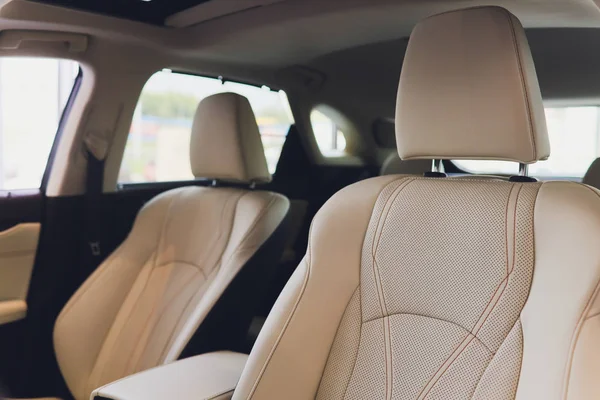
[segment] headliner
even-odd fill
[[[13,0],[3,5],[0,11],[0,28],[10,28],[11,22],[18,22],[19,29],[25,29],[29,25],[34,29],[76,31],[98,37],[152,47],[166,53],[173,53],[192,59],[261,67],[280,68],[291,65],[304,63],[321,56],[349,48],[406,37],[418,20],[430,15],[458,8],[488,4],[502,5],[518,17],[526,28],[575,27],[600,27],[600,10],[594,0],[402,0],[210,0],[176,14],[177,21],[167,21],[167,26],[157,26],[91,13],[22,0]],[[203,0],[154,0],[148,4],[159,9],[169,2],[174,9],[188,3],[199,3]],[[88,5],[127,3],[140,0],[86,0]],[[84,4],[77,0],[40,0],[45,1]]]
[[[159,26],[23,0],[13,0],[4,4],[0,1],[0,29],[27,29],[83,33],[93,38],[89,54],[82,57],[92,57],[100,50],[111,52],[121,49],[129,54],[133,48],[146,62],[173,69],[223,76],[249,82],[264,83],[287,89],[298,84],[306,86],[307,81],[316,82],[315,87],[322,87],[322,101],[353,102],[357,112],[368,112],[369,107],[383,116],[391,116],[393,98],[407,38],[417,21],[430,15],[458,8],[488,4],[504,6],[516,15],[527,29],[543,92],[546,98],[590,97],[592,92],[600,94],[600,81],[596,76],[600,68],[600,56],[590,50],[600,45],[600,0],[325,0],[210,0],[168,18],[167,26]],[[326,81],[326,85],[319,85],[319,80]],[[568,29],[564,28],[596,28],[592,29]]]

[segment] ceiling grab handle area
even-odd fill
[[[86,35],[71,33],[22,30],[8,30],[0,32],[0,50],[16,50],[22,48],[26,42],[29,48],[34,45],[37,48],[44,48],[57,43],[63,43],[69,53],[81,53],[86,51],[88,46],[88,38]]]

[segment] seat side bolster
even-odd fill
[[[598,380],[598,371],[600,371],[600,296],[596,293],[595,298],[590,308],[585,314],[580,331],[577,336],[575,347],[573,351],[572,360],[568,383],[566,399],[570,400],[593,399],[600,397],[600,380]]]
[[[600,196],[598,191],[584,185],[568,182],[549,182],[542,185],[537,198],[534,216],[535,264],[532,284],[528,300],[521,314],[523,333],[523,358],[516,400],[539,398],[558,398],[558,394],[562,392],[562,399],[575,400],[597,398],[600,393],[597,379],[590,380],[588,374],[598,369],[590,369],[584,374],[585,364],[591,361],[586,357],[597,357],[592,362],[598,365],[600,346],[600,334],[594,337],[590,334],[598,331],[598,318],[591,318],[598,308],[597,294],[600,280],[600,247],[597,242],[600,235]],[[583,395],[594,392],[593,397]]]
[[[233,219],[233,224],[227,246],[222,256],[220,269],[190,315],[185,319],[185,323],[174,337],[162,362],[167,363],[178,359],[184,349],[215,305],[219,301],[228,287],[234,279],[266,241],[273,235],[284,220],[289,210],[289,200],[285,197],[276,193],[256,191],[257,192],[248,192],[239,199]],[[262,266],[263,269],[271,266]],[[274,264],[278,260],[273,260]]]
[[[297,399],[314,398],[338,327],[345,309],[359,282],[362,245],[374,205],[381,191],[391,182],[401,178],[397,176],[387,176],[366,180],[345,188],[332,197],[318,213],[312,224],[308,252],[281,294],[269,316],[254,347],[233,399],[276,398]],[[314,326],[319,326],[319,334],[315,335]]]

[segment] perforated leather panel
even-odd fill
[[[515,396],[522,355],[523,340],[519,315],[525,304],[530,289],[534,263],[533,220],[535,200],[541,184],[470,180],[403,178],[390,183],[381,193],[375,205],[362,250],[360,287],[350,301],[338,330],[318,392],[318,399],[511,399]]]

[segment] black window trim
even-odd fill
[[[45,195],[49,179],[51,175],[58,150],[59,145],[63,136],[63,132],[76,99],[82,84],[83,76],[83,71],[80,65],[79,70],[75,78],[74,83],[64,108],[63,108],[55,136],[48,158],[39,189]]]

